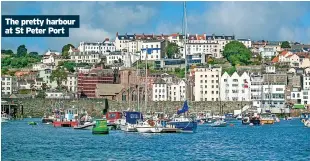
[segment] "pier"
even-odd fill
[[[1,113],[5,113],[11,116],[13,120],[14,119],[23,119],[24,111],[23,104],[22,104],[18,101],[9,101],[1,100]]]

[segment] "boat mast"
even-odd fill
[[[147,98],[148,100],[147,95],[147,86],[148,82],[147,75],[148,77],[147,72],[147,64],[148,52],[148,48],[146,48],[146,52],[145,67],[145,80],[146,78],[145,83],[145,111],[147,108]]]
[[[184,1],[183,4],[183,14],[184,18],[183,16],[184,24],[183,23],[184,27],[183,25],[184,28],[184,32],[185,38],[183,39],[184,41],[184,47],[185,63],[185,78],[184,76],[186,84],[185,85],[185,91],[184,96],[186,102],[187,98],[187,87],[188,83],[187,76],[187,26],[186,11],[186,1]]]

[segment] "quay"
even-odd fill
[[[7,100],[9,101],[1,100],[1,114],[5,113],[10,115],[12,118],[13,119],[23,119],[24,112],[24,108],[23,103],[22,105],[19,101]]]

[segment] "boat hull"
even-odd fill
[[[54,121],[53,124],[54,127],[73,127],[78,126],[78,122],[74,121],[69,122],[71,121],[63,121],[65,122],[59,121]]]
[[[109,130],[107,129],[93,129],[92,132],[92,134],[96,135],[105,134],[109,134]]]
[[[122,131],[131,132],[137,132],[137,131],[136,127],[132,126],[125,125],[121,125],[120,127]]]
[[[254,125],[260,125],[261,123],[261,121],[259,120],[250,120],[250,124],[251,123]]]
[[[274,124],[275,121],[273,120],[261,120],[261,124]]]
[[[197,122],[193,121],[189,122],[169,122],[168,124],[173,126],[178,129],[179,129],[183,132],[196,132],[197,128]]]
[[[91,124],[81,125],[74,127],[74,129],[79,130],[91,130],[95,124],[96,123],[89,123]]]
[[[44,124],[53,123],[54,121],[54,119],[46,118],[42,118],[42,123]]]
[[[163,128],[149,127],[136,127],[137,131],[140,133],[161,133],[163,130]]]

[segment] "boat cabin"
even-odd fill
[[[122,112],[108,112],[107,114],[106,112],[106,117],[107,121],[109,124],[113,124],[117,122],[117,120],[121,119],[123,115]]]
[[[70,108],[66,110],[65,111],[65,119],[68,120],[76,120],[74,119],[78,118],[78,110],[74,108]]]
[[[135,124],[139,121],[137,120],[143,120],[143,116],[141,112],[127,112],[125,113],[126,121],[126,122],[131,124]]]

